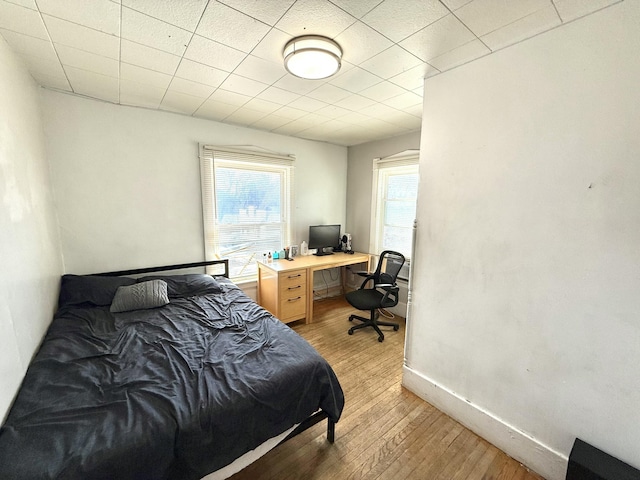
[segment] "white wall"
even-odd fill
[[[419,149],[420,141],[420,132],[414,132],[409,134],[350,147],[348,155],[347,216],[348,233],[352,234],[354,251],[368,252],[370,243],[370,227],[372,203],[372,182],[373,160],[402,152],[406,150]]]
[[[277,152],[296,155],[294,203],[294,242],[298,244],[307,237],[309,224],[330,223],[345,223],[347,148],[263,132],[175,114],[114,105],[44,90],[43,105],[47,146],[51,164],[54,190],[59,208],[63,254],[67,273],[86,273],[202,260],[204,255],[198,143],[217,145],[254,145]]]
[[[627,1],[426,81],[421,147],[419,217],[411,332],[404,380],[405,384],[547,478],[564,479],[567,457],[576,436],[639,468],[640,464],[640,242],[640,2]]]
[[[57,301],[59,280],[62,270],[58,232],[49,179],[49,170],[45,153],[37,86],[0,36],[0,277],[0,421],[4,418],[30,361],[52,317]]]

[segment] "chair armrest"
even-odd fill
[[[355,271],[351,272],[359,276],[366,277],[372,274],[371,272],[365,271]]]

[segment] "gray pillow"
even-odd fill
[[[159,307],[169,303],[169,299],[167,293],[167,282],[160,280],[152,280],[128,286],[122,286],[117,289],[115,296],[111,304],[110,311],[114,313]]]

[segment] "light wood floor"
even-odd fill
[[[399,319],[401,327],[398,333],[385,326],[385,341],[380,343],[372,329],[357,330],[352,336],[347,335],[349,314],[355,312],[342,297],[317,302],[314,306],[314,323],[307,325],[295,323],[290,325],[313,345],[329,362],[338,376],[345,394],[345,406],[342,417],[336,426],[336,439],[333,445],[326,441],[326,422],[317,425],[275,449],[234,476],[233,480],[362,479],[398,480],[413,479],[470,480],[474,479],[515,480],[538,480],[542,479],[499,450],[401,386],[404,339],[404,319]]]

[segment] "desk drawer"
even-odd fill
[[[279,277],[279,282],[280,292],[283,293],[291,289],[294,289],[300,286],[305,287],[306,287],[306,270],[302,269],[298,270],[284,272],[280,272]]]
[[[306,295],[303,291],[299,293],[301,294],[292,296],[289,298],[281,298],[280,307],[280,317],[283,322],[304,318],[306,314]]]

